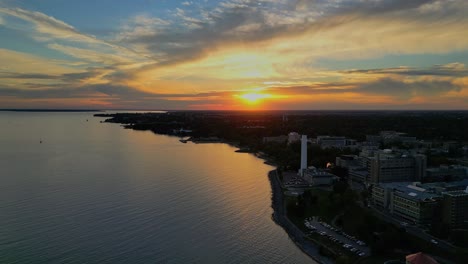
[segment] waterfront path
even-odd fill
[[[276,223],[282,227],[287,232],[289,236],[296,244],[299,248],[313,259],[319,263],[326,264],[330,264],[334,263],[334,261],[319,254],[318,246],[309,240],[305,239],[305,234],[294,224],[287,218],[284,202],[283,193],[276,170],[274,170],[269,172],[269,177],[272,189],[272,196],[273,218]]]

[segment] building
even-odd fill
[[[363,183],[367,183],[370,181],[370,177],[369,170],[365,167],[351,167],[349,168],[348,169],[348,174],[351,181],[359,182]]]
[[[451,229],[462,228],[468,228],[468,187],[464,190],[443,192],[442,213],[442,222],[448,225]]]
[[[395,151],[388,149],[380,150],[375,147],[364,147],[358,157],[355,155],[344,155],[337,157],[335,162],[337,166],[344,167],[348,169],[350,180],[365,183],[393,182],[410,181],[420,181],[425,177],[427,166],[426,156],[421,154],[411,154],[407,152]]]
[[[369,182],[369,176],[368,159],[364,157],[353,155],[342,155],[336,158],[336,165],[348,169],[348,176],[351,181],[365,183]]]
[[[356,140],[352,139],[347,139],[346,137],[336,136],[318,136],[316,140],[316,143],[322,148],[337,148],[342,149],[346,147],[357,147],[357,145]]]
[[[374,157],[368,157],[369,163],[368,165],[370,177],[370,181],[374,183],[385,182],[414,181],[420,181],[425,175],[427,165],[426,156],[421,154],[412,155],[399,153],[387,149],[382,151],[377,152]]]
[[[335,164],[337,166],[347,168],[358,165],[358,160],[357,162],[358,157],[355,155],[342,155],[338,157],[336,157]]]
[[[336,175],[330,173],[323,170],[318,169],[314,167],[310,167],[304,170],[303,169],[303,174],[302,176],[310,185],[315,186],[327,185],[331,185],[336,181],[339,179]]]
[[[296,132],[290,132],[288,135],[288,144],[290,144],[298,141],[301,140],[301,136]]]
[[[432,183],[422,184],[418,182],[405,182],[383,183],[373,185],[371,198],[372,204],[377,208],[383,209],[399,219],[420,225],[429,225],[436,221],[441,221],[447,225],[450,229],[464,228],[468,228],[468,180],[446,183]]]
[[[441,182],[425,183],[420,185],[423,185],[425,189],[426,188],[431,190],[439,194],[442,194],[443,192],[454,191],[461,191],[465,190],[468,185],[468,179],[464,179],[464,180],[449,182]]]
[[[304,172],[307,168],[307,137],[306,135],[302,135],[301,142],[301,160],[299,174],[302,176],[304,176]]]
[[[461,180],[467,178],[468,174],[467,173],[468,167],[450,165],[452,166],[441,166],[437,168],[430,168],[426,169],[426,179],[429,181],[444,181]]]
[[[395,131],[382,131],[377,135],[366,135],[366,141],[370,142],[388,144],[397,143],[410,144],[414,144],[418,143],[417,139],[414,137],[410,137],[406,135],[406,133],[399,132]]]
[[[410,182],[400,182],[396,183],[388,183],[375,185],[372,190],[372,201],[374,205],[379,208],[384,209],[396,217],[408,222],[420,225],[427,225],[431,224],[433,218],[437,211],[441,195],[418,186]]]

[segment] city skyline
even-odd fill
[[[461,0],[439,1],[424,0],[410,1],[373,0],[369,1],[336,0],[332,1],[243,0],[161,1],[90,1],[68,2],[50,0],[37,2],[0,0],[0,55],[2,62],[0,69],[0,108],[140,109],[235,110],[266,109],[303,110],[330,109],[468,109],[468,37],[466,33],[468,2]]]

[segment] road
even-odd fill
[[[319,263],[324,264],[332,264],[335,262],[333,260],[326,257],[320,255],[318,245],[316,245],[311,241],[305,238],[307,236],[298,227],[289,220],[286,214],[286,209],[284,205],[283,195],[279,178],[277,174],[276,170],[269,172],[268,178],[269,177],[272,189],[272,195],[273,219],[278,225],[282,226],[289,236],[298,246],[301,250],[307,254],[314,260]]]
[[[422,239],[428,242],[431,242],[431,240],[435,240],[439,243],[436,245],[442,249],[449,251],[452,251],[456,249],[453,245],[445,241],[439,239],[429,234],[415,225],[402,225],[404,220],[398,220],[392,215],[390,213],[378,210],[379,209],[372,208],[374,215],[378,217],[382,220],[397,226],[405,228],[406,232],[417,237]]]

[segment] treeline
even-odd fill
[[[295,112],[288,114],[290,112],[193,112],[144,113],[128,114],[124,113],[112,114],[99,114],[95,115],[110,117],[109,122],[132,124],[138,126],[145,124],[151,125],[154,130],[172,128],[177,129],[182,127],[195,130],[196,135],[203,136],[215,136],[235,140],[245,140],[246,137],[259,139],[266,136],[286,135],[293,131],[313,137],[320,135],[328,135],[345,136],[359,140],[365,140],[365,136],[369,134],[375,134],[383,130],[393,130],[406,133],[421,139],[432,140],[453,140],[468,141],[468,112],[437,111],[429,112],[352,112],[347,113],[325,112],[307,113]]]

